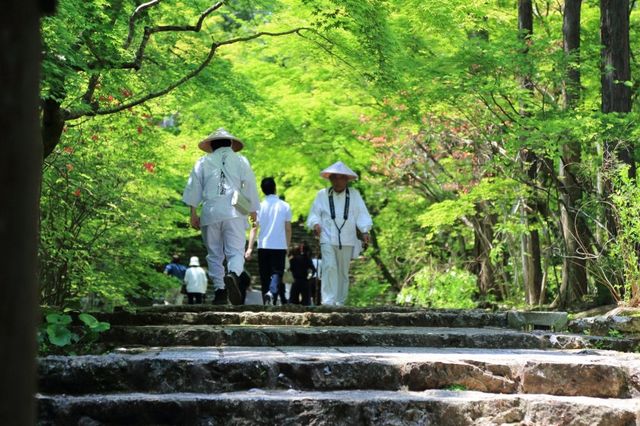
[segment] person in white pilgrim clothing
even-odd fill
[[[348,295],[350,260],[359,254],[361,243],[358,239],[356,229],[361,232],[363,244],[369,244],[369,231],[372,226],[372,220],[361,196],[357,190],[348,186],[349,181],[356,180],[359,176],[340,161],[323,170],[320,175],[331,182],[331,187],[320,190],[317,194],[307,220],[307,225],[319,237],[322,259],[322,281],[321,294],[322,304],[329,305],[344,305]]]
[[[184,282],[186,286],[186,290],[188,299],[188,304],[203,304],[203,297],[206,292],[207,286],[207,277],[204,269],[200,267],[199,257],[194,256],[190,258],[189,267],[185,273]]]
[[[257,190],[255,175],[248,161],[244,156],[237,154],[243,147],[243,142],[222,128],[198,143],[198,147],[208,153],[197,161],[191,173],[183,194],[183,201],[191,207],[190,223],[193,228],[202,230],[202,237],[208,253],[206,258],[209,272],[215,291],[213,304],[226,304],[228,300],[235,305],[243,304],[243,300],[241,287],[248,285],[239,281],[244,268],[244,253],[247,230],[249,226],[247,216],[238,211],[232,204],[233,191],[240,190],[249,199],[251,204],[249,216],[251,220],[255,221],[260,202]],[[228,271],[226,276],[223,263],[226,257]],[[202,205],[200,216],[197,210]]]

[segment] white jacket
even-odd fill
[[[242,192],[250,199],[253,212],[258,210],[260,202],[254,173],[247,159],[236,153],[229,147],[223,147],[198,159],[191,173],[183,194],[183,200],[188,206],[197,207],[202,203],[202,209],[200,217],[200,225],[205,226],[226,220],[243,216],[231,204],[233,190],[243,188]],[[223,166],[225,171],[223,176]]]
[[[206,293],[207,285],[207,277],[205,272],[203,268],[195,266],[187,269],[184,280],[186,287],[188,293]]]
[[[320,244],[326,244],[339,245],[339,235],[338,228],[342,227],[340,234],[340,240],[343,246],[356,246],[358,242],[356,234],[356,228],[364,233],[369,231],[372,226],[372,220],[360,194],[356,189],[348,188],[350,197],[349,206],[348,217],[345,224],[344,215],[344,210],[346,195],[346,190],[341,193],[333,193],[334,204],[335,208],[335,224],[331,217],[331,213],[329,201],[329,189],[325,188],[318,192],[312,205],[310,213],[307,220],[307,225],[311,230],[316,224],[320,224],[321,228]]]

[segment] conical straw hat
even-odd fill
[[[206,152],[212,152],[211,144],[210,142],[215,140],[226,139],[231,140],[231,147],[235,153],[243,149],[243,142],[238,138],[233,135],[223,128],[219,128],[214,132],[198,143],[198,147],[202,150]]]
[[[349,180],[354,180],[358,179],[358,175],[354,172],[342,162],[339,161],[321,171],[320,176],[326,179],[329,179],[330,175],[335,174],[345,175],[349,177]]]

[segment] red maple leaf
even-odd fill
[[[155,169],[155,163],[151,162],[145,162],[144,161],[143,166],[149,173],[153,173]]]

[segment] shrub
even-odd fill
[[[464,270],[455,267],[442,271],[430,266],[425,266],[416,274],[412,284],[405,286],[397,296],[397,303],[411,305],[438,308],[472,308],[476,306],[473,297],[476,290],[476,277],[472,274]]]

